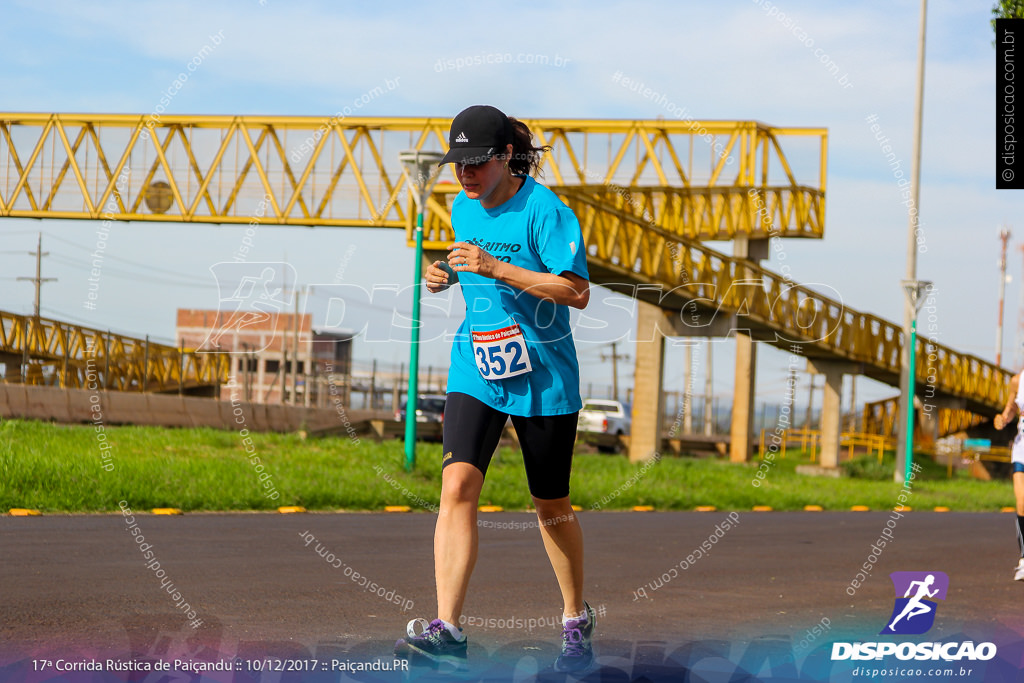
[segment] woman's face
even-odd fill
[[[504,166],[503,156],[492,156],[489,160],[480,164],[455,164],[455,174],[468,198],[481,201],[482,205],[487,208],[493,208],[503,203],[506,199],[498,189],[512,177]]]

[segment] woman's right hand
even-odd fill
[[[1005,427],[1007,423],[1005,419],[1002,414],[998,414],[994,419],[994,425],[997,430],[1001,430]]]
[[[443,291],[450,286],[449,277],[449,271],[446,264],[438,259],[428,266],[426,272],[426,287],[429,292],[436,293]]]

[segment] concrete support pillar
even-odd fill
[[[938,415],[938,411],[935,407],[935,401],[930,405],[922,401],[915,394],[915,408],[921,432],[921,444],[934,444],[939,437],[940,424]],[[916,434],[915,436],[915,444],[918,440]]]
[[[965,410],[965,400],[960,398],[928,396],[935,393],[926,386],[921,392],[921,397],[915,394],[916,415],[920,425],[921,435],[923,443],[929,441],[933,443],[939,439],[943,420],[939,412]]]
[[[730,434],[730,462],[747,462],[752,454],[754,420],[754,404],[756,377],[756,349],[754,341],[749,335],[739,331],[742,326],[737,326],[735,336],[736,354],[733,401]],[[750,261],[755,264],[769,256],[769,239],[748,239],[746,235],[736,234],[733,243],[733,256]]]
[[[637,300],[637,334],[635,372],[635,390],[633,398],[631,431],[629,453],[630,462],[641,462],[654,458],[660,449],[663,417],[662,392],[664,356],[664,329],[666,314],[656,305]]]
[[[824,394],[821,418],[821,456],[818,464],[823,468],[834,469],[838,467],[841,432],[841,412],[842,386],[844,375],[857,372],[858,366],[853,363],[808,359],[808,372],[825,376]]]
[[[730,435],[730,462],[747,462],[750,458],[752,449],[755,384],[756,374],[756,349],[754,340],[747,334],[737,331],[735,335],[736,349],[736,357],[733,400]]]
[[[21,356],[16,356],[12,354],[0,354],[0,363],[3,363],[5,367],[3,382],[11,384],[20,384],[22,381],[22,360]]]

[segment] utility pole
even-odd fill
[[[858,432],[857,421],[857,411],[856,394],[857,374],[851,374],[850,414],[850,422],[848,430],[850,433]]]
[[[297,395],[299,344],[299,291],[297,286],[294,295],[293,332],[292,383],[292,404],[297,406]]]
[[[625,354],[621,355],[617,353],[617,342],[611,342],[612,351],[610,355],[601,354],[601,361],[607,360],[610,358],[612,362],[613,386],[613,400],[619,400],[617,362],[619,359],[628,360],[629,356]]]
[[[809,395],[804,427],[805,430],[811,431],[813,410],[813,403],[815,384],[815,379],[816,375],[809,374]]]
[[[795,410],[796,402],[796,390],[798,382],[796,367],[790,365],[787,380],[786,400],[790,411],[790,428],[795,430],[796,426]]]
[[[705,380],[704,403],[704,434],[710,437],[713,433],[713,422],[712,401],[713,397],[712,354],[712,341],[709,336],[706,343],[706,367]]]
[[[248,402],[250,393],[248,384],[249,380],[248,371],[248,361],[249,355],[248,348],[249,344],[245,342],[241,342],[242,352],[241,358],[242,362],[241,378],[242,388],[242,397]],[[148,343],[148,336],[147,338],[147,345]]]
[[[998,234],[1001,244],[999,264],[999,287],[998,310],[998,318],[996,332],[996,343],[995,362],[997,366],[1001,366],[1001,360],[1003,344],[1003,331],[1004,305],[1006,278],[1006,258],[1008,241],[1011,235],[1009,228],[1005,226],[1000,229]]]
[[[393,411],[397,414],[399,410],[400,400],[400,388],[403,383],[404,377],[404,361],[400,366],[397,378],[393,381],[391,407]]]
[[[279,401],[282,405],[286,403],[288,370],[287,370],[289,361],[288,356],[288,348],[286,337],[286,332],[282,331],[282,338],[281,342],[282,354],[282,359],[279,367],[281,383],[280,384],[280,390]]]
[[[28,252],[28,254],[36,257],[35,277],[18,277],[17,281],[29,281],[34,282],[35,287],[34,304],[34,317],[38,319],[40,316],[40,292],[42,283],[56,281],[56,278],[45,278],[41,277],[41,257],[49,255],[49,252],[42,252],[41,243],[41,231],[38,235],[37,251],[33,252]]]
[[[377,388],[376,386],[377,370],[377,359],[374,357],[372,364],[370,387],[370,401],[369,406],[372,411],[376,409]]]
[[[685,387],[683,399],[683,434],[692,434],[693,428],[692,420],[693,382],[692,372],[693,370],[693,357],[694,343],[687,343],[685,346],[685,361],[686,367],[684,377]]]

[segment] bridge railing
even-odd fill
[[[787,449],[799,447],[802,451],[809,451],[811,462],[816,462],[822,441],[821,431],[803,428],[782,430],[778,432],[773,429],[761,429],[759,440],[759,452],[763,459],[768,452],[768,448],[773,446],[783,460]],[[881,464],[885,450],[894,450],[896,445],[895,439],[876,434],[856,432],[842,432],[840,436],[840,453],[845,449],[847,458],[851,460],[858,451],[876,455]]]
[[[898,434],[899,408],[899,396],[865,403],[861,415],[861,431],[894,437]],[[969,429],[992,419],[1001,406],[997,404],[989,414],[980,414],[965,409],[940,407],[936,411],[938,419],[938,436],[942,437]]]

